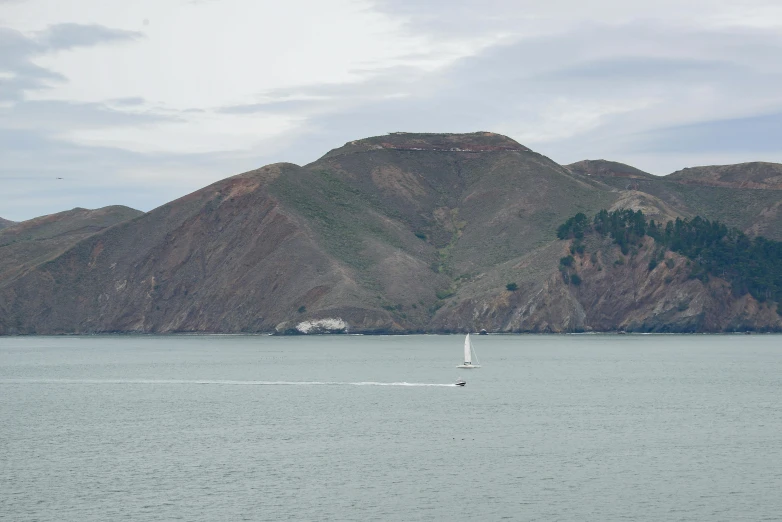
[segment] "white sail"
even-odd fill
[[[464,362],[456,367],[461,368],[468,369],[477,368],[481,367],[477,364],[473,364],[472,360],[473,358],[473,349],[472,344],[470,338],[470,334],[467,334],[465,338],[464,345]]]

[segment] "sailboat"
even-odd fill
[[[465,338],[464,345],[464,364],[456,366],[459,368],[471,369],[472,368],[479,368],[480,365],[472,363],[472,356],[474,352],[470,338],[470,334],[468,333]],[[477,356],[476,361],[477,363]]]

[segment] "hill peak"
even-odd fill
[[[600,159],[598,160],[584,160],[565,166],[572,172],[588,176],[611,177],[638,179],[656,178],[653,175],[631,166],[617,162]]]
[[[509,137],[489,132],[461,133],[419,133],[395,132],[390,134],[351,141],[342,146],[327,153],[324,158],[377,150],[464,152],[524,151],[530,150]]]

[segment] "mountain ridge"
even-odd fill
[[[79,208],[39,217],[17,223],[0,230],[0,285],[34,267],[55,258],[84,239],[122,222],[143,215],[140,211],[123,206],[117,205],[93,210]]]
[[[529,151],[531,150],[508,137],[499,134],[488,132],[480,132],[460,134],[456,133],[419,133],[395,132],[387,135],[371,137],[357,140],[353,140],[340,147],[330,151],[316,162],[328,158],[355,153],[376,150],[420,151],[443,152],[480,152],[503,151]]]
[[[614,260],[597,266],[590,260],[580,260],[589,279],[578,288],[563,279],[558,263],[573,245],[556,239],[556,228],[575,213],[595,214],[599,209],[634,208],[660,220],[704,214],[714,220],[719,213],[753,231],[774,230],[781,217],[772,211],[782,200],[778,191],[682,184],[613,162],[560,165],[502,135],[482,132],[466,134],[399,133],[351,141],[304,166],[281,162],[229,177],[142,214],[131,213],[102,230],[91,230],[64,249],[14,272],[0,267],[0,334],[132,332],[154,333],[199,332],[296,333],[330,331],[381,333],[469,331],[531,331],[550,332],[646,328],[661,331],[718,331],[722,327],[779,328],[774,311],[749,300],[729,299],[726,307],[685,320],[676,298],[666,298],[673,308],[662,314],[651,303],[640,308],[626,301],[627,289],[612,301],[595,297],[631,287],[645,274],[638,266],[642,251],[619,263],[615,247],[605,246],[597,258]],[[706,301],[715,288],[672,273],[653,283],[661,287],[649,296],[687,294],[692,302]],[[34,239],[17,242],[28,248]],[[612,173],[635,173],[634,178]]]
[[[686,168],[667,175],[667,179],[684,184],[696,184],[712,186],[738,188],[782,190],[782,164],[765,162],[749,162],[733,165],[717,165]]]

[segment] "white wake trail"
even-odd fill
[[[246,381],[224,380],[179,380],[157,379],[2,379],[0,384],[59,384],[118,385],[215,385],[230,386],[389,386],[412,387],[454,387],[456,384],[394,382],[385,382],[365,381],[361,382],[297,381]]]

